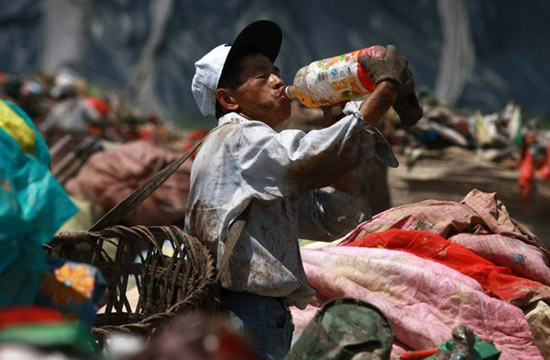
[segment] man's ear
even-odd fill
[[[220,88],[216,90],[216,97],[219,103],[226,109],[232,112],[235,112],[239,110],[239,106],[232,94],[231,90],[226,89],[222,88]]]

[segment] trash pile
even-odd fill
[[[483,116],[479,111],[471,112],[460,109],[453,109],[440,105],[424,105],[424,113],[422,118],[415,126],[407,128],[400,128],[394,132],[395,139],[401,147],[439,149],[449,146],[458,146],[479,151],[485,159],[493,161],[501,161],[508,157],[517,159],[514,148],[522,145],[523,131],[521,108],[513,103],[509,103],[502,112]],[[392,123],[396,123],[396,115],[392,113],[389,118]]]
[[[35,123],[51,148],[62,138],[68,134],[80,139],[90,135],[116,143],[123,143],[134,140],[147,140],[156,144],[169,146],[171,142],[177,142],[180,134],[168,124],[162,121],[155,112],[145,113],[128,103],[126,99],[120,91],[95,85],[84,78],[65,71],[52,75],[38,74],[31,76],[19,76],[4,74],[0,74],[0,95],[4,99],[12,101],[23,109]]]
[[[427,150],[433,150],[442,149],[449,146],[459,146],[473,151],[482,159],[500,164],[506,167],[519,169],[518,180],[522,201],[527,204],[531,199],[531,191],[535,178],[544,181],[550,181],[550,130],[542,131],[534,118],[524,122],[521,107],[510,101],[503,110],[496,113],[483,115],[480,111],[468,111],[461,109],[453,109],[440,105],[433,105],[425,104],[423,118],[413,127],[400,127],[396,113],[389,113],[390,126],[386,126],[386,134],[397,147],[400,153],[406,156],[406,165],[409,171],[413,169],[416,162],[420,160]]]

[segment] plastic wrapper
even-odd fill
[[[43,245],[50,241],[57,230],[76,210],[63,188],[51,174],[49,170],[50,159],[47,146],[30,119],[20,108],[8,102],[0,101],[0,289],[0,308],[15,304],[29,304],[33,302],[42,272],[47,270],[43,249]]]

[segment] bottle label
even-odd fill
[[[381,46],[374,46],[372,47],[317,61],[310,64],[305,75],[307,89],[309,93],[308,100],[318,106],[329,105],[359,97],[371,92],[374,90],[374,85],[368,74],[358,63],[359,56],[367,55],[376,58],[384,58],[386,49]]]

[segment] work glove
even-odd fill
[[[399,115],[401,124],[408,127],[414,125],[422,118],[423,114],[423,110],[419,103],[414,90],[398,98],[393,105],[393,107],[397,114]]]
[[[359,57],[359,62],[369,74],[375,85],[383,81],[392,81],[398,86],[400,94],[393,107],[399,116],[403,126],[414,126],[422,117],[423,111],[414,92],[414,81],[413,76],[406,59],[398,53],[394,45],[388,45],[385,57],[382,59],[377,59],[366,56]]]
[[[397,114],[399,115],[402,126],[413,126],[422,118],[423,114],[423,110],[419,103],[414,90],[414,81],[412,73],[407,66],[407,71],[409,76],[407,86],[406,92],[400,95],[393,105],[393,107]]]
[[[389,80],[394,82],[399,88],[400,95],[404,95],[410,93],[414,88],[414,84],[411,71],[408,67],[408,63],[406,59],[398,53],[396,47],[392,45],[388,45],[384,59],[378,59],[367,56],[360,56],[359,61],[372,80],[376,87],[380,82]]]

